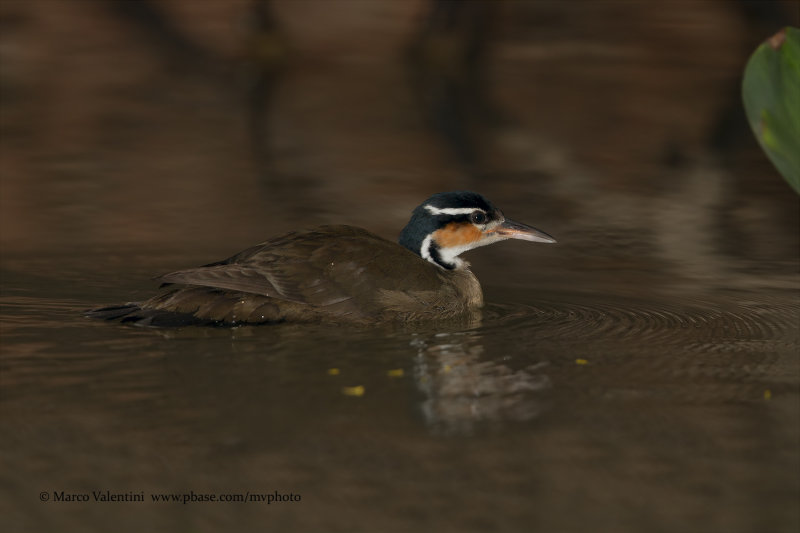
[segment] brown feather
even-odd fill
[[[291,233],[250,248],[223,261],[166,274],[155,279],[171,286],[168,291],[141,304],[141,309],[186,314],[205,322],[228,324],[305,321],[366,322],[378,320],[417,320],[427,318],[450,318],[482,306],[482,294],[477,280],[469,270],[448,271],[428,262],[401,246],[362,229],[348,226],[324,226],[307,232]]]

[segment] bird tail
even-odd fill
[[[142,310],[142,309],[139,303],[128,303],[124,304],[87,310],[84,314],[88,317],[97,319],[108,320],[119,320],[124,322],[125,318]]]
[[[132,302],[124,304],[87,310],[84,314],[90,318],[120,322],[140,326],[163,327],[177,327],[200,324],[205,322],[190,314],[143,307],[140,303]]]

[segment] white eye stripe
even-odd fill
[[[434,206],[430,205],[425,205],[425,209],[431,214],[436,215],[449,215],[453,216],[458,215],[467,215],[477,211],[486,214],[486,212],[479,208],[438,208]]]

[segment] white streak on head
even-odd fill
[[[487,213],[482,209],[474,207],[458,208],[438,208],[429,204],[428,204],[423,207],[431,214],[434,215],[449,215],[453,216],[462,215],[467,215],[477,211]]]

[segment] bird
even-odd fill
[[[509,219],[481,194],[469,191],[435,193],[414,209],[396,243],[358,227],[343,225],[329,225],[285,234],[244,250],[224,260],[165,274],[153,279],[161,283],[162,292],[145,301],[105,307],[86,311],[90,317],[143,326],[172,327],[203,325],[231,327],[254,324],[295,323],[372,324],[386,322],[411,322],[452,319],[477,311],[484,303],[481,285],[461,255],[468,250],[509,239],[546,243],[557,242],[550,235],[531,226]]]

